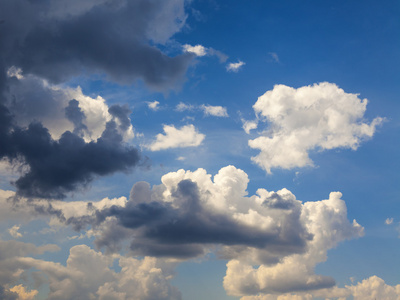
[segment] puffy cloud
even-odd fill
[[[81,135],[88,142],[100,138],[106,127],[107,122],[114,120],[115,122],[120,123],[119,117],[125,119],[129,116],[130,111],[125,113],[125,116],[115,116],[108,110],[112,109],[106,104],[106,100],[100,96],[92,98],[84,94],[79,86],[76,88],[65,87],[52,84],[45,80],[33,75],[28,75],[18,79],[14,77],[10,77],[8,81],[8,88],[5,94],[4,94],[8,108],[14,117],[14,122],[21,127],[25,127],[34,121],[40,122],[47,128],[54,139],[58,139],[66,131],[71,131]],[[120,133],[124,138],[124,140],[128,140],[134,137],[133,126],[129,123]]]
[[[276,85],[273,90],[267,92],[259,98],[253,107],[260,120],[268,122],[268,130],[262,135],[255,139],[249,141],[249,147],[260,150],[260,154],[251,159],[270,174],[272,168],[281,168],[288,169],[314,165],[308,155],[309,151],[314,149],[323,150],[338,148],[346,148],[357,149],[362,140],[373,136],[376,126],[382,123],[382,118],[376,118],[369,124],[363,121],[364,114],[366,110],[367,99],[360,100],[357,94],[346,93],[334,84],[326,82],[296,89],[283,85]]]
[[[346,286],[346,288],[350,290],[354,300],[363,300],[361,299],[370,300],[376,299],[385,300],[391,300],[395,299],[400,300],[400,284],[395,286],[391,286],[386,284],[382,279],[376,276],[371,276],[370,278],[366,279],[354,286]]]
[[[204,112],[204,115],[207,116],[212,115],[210,116],[223,117],[228,117],[227,109],[224,107],[220,106],[202,105],[201,107]]]
[[[174,86],[183,76],[194,55],[187,53],[174,57],[168,57],[153,44],[165,44],[173,34],[181,30],[185,23],[186,17],[183,0],[153,1],[142,0],[130,1],[121,0],[103,1],[85,1],[72,5],[67,1],[41,1],[31,2],[27,0],[7,0],[1,2],[0,6],[3,16],[0,53],[6,62],[22,69],[24,74],[31,73],[58,82],[64,81],[73,76],[81,74],[82,68],[91,73],[104,73],[113,80],[124,83],[131,83],[137,79],[142,79],[149,85],[159,89]]]
[[[227,271],[224,281],[224,286],[228,293],[232,295],[254,295],[259,293],[272,294],[281,294],[293,292],[323,289],[333,287],[335,283],[334,279],[330,277],[318,275],[314,273],[315,265],[327,259],[327,251],[335,246],[340,242],[344,240],[359,237],[363,235],[363,228],[354,220],[351,224],[347,219],[347,211],[345,203],[341,198],[341,193],[337,192],[332,192],[328,200],[324,200],[315,202],[307,202],[303,204],[300,217],[301,223],[313,237],[307,244],[307,250],[303,253],[295,253],[284,257],[274,264],[268,264],[264,263],[258,264],[246,262],[245,257],[255,253],[248,253],[244,252],[241,256],[246,255],[241,259],[233,259],[227,263]]]
[[[158,134],[155,141],[147,147],[152,151],[157,151],[171,148],[192,147],[196,147],[200,145],[204,139],[205,135],[198,132],[194,126],[190,124],[191,125],[185,125],[178,129],[173,125],[164,125],[163,128],[165,134]]]
[[[245,64],[244,62],[239,60],[238,62],[234,63],[229,63],[226,67],[227,71],[229,71],[237,73]]]

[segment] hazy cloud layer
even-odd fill
[[[173,148],[196,147],[200,145],[204,139],[205,135],[198,132],[194,125],[191,124],[180,127],[182,128],[177,128],[173,125],[164,125],[163,128],[165,134],[158,134],[155,141],[147,147],[152,151],[156,151]]]
[[[357,94],[346,93],[334,84],[326,82],[296,89],[283,85],[276,85],[273,90],[267,92],[259,98],[253,107],[260,121],[268,123],[267,130],[259,137],[249,141],[249,147],[260,150],[260,154],[251,159],[270,174],[272,168],[279,168],[288,169],[313,165],[308,153],[312,150],[325,150],[337,148],[350,148],[355,150],[363,140],[372,137],[377,126],[382,123],[382,118],[375,118],[370,124],[363,120],[367,104],[367,99],[360,100]],[[244,129],[248,132],[255,127],[253,123],[246,123]]]

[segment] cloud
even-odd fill
[[[363,119],[368,99],[359,99],[357,94],[346,93],[334,84],[325,82],[309,86],[305,86],[297,89],[282,85],[276,85],[273,90],[267,92],[259,98],[253,107],[260,121],[268,122],[267,131],[257,138],[249,141],[249,147],[260,150],[260,154],[251,159],[269,173],[271,173],[271,168],[278,168],[289,169],[297,167],[312,166],[313,162],[307,154],[312,150],[326,150],[338,148],[349,148],[356,150],[362,141],[373,136],[376,128],[384,119],[377,117],[370,123],[366,123]]]
[[[147,102],[148,106],[151,110],[155,111],[159,110],[160,107],[159,106],[160,102],[158,101],[155,101],[151,102]]]
[[[123,299],[128,298],[146,300],[164,299],[181,299],[180,292],[168,282],[173,278],[176,262],[172,260],[160,259],[149,257],[138,259],[116,255],[110,256],[95,251],[84,245],[78,245],[71,248],[66,265],[34,258],[29,255],[58,250],[55,246],[50,245],[39,247],[26,243],[0,240],[0,265],[1,269],[0,280],[0,296],[4,299],[32,299],[38,292],[34,290],[28,292],[21,284],[8,289],[4,288],[14,284],[22,277],[29,278],[28,270],[37,269],[36,273],[47,275],[42,283],[49,282],[49,293],[47,299]],[[119,273],[112,268],[115,260],[117,260],[120,269]],[[10,298],[4,298],[5,294]]]
[[[391,225],[393,223],[394,219],[392,218],[388,218],[385,220],[385,224],[387,225]]]
[[[204,134],[199,133],[193,125],[185,125],[178,129],[173,125],[164,125],[163,128],[165,135],[159,133],[156,137],[156,141],[155,141],[147,147],[152,151],[156,151],[173,148],[192,147],[196,147],[200,145],[205,138]]]
[[[33,3],[26,0],[1,1],[0,9],[3,13],[3,17],[0,54],[9,67],[13,65],[22,69],[23,74],[34,74],[55,82],[62,82],[85,71],[89,73],[104,73],[112,80],[122,83],[131,83],[138,79],[142,80],[148,85],[156,89],[171,88],[181,81],[194,55],[187,53],[173,57],[167,56],[154,45],[166,43],[172,35],[180,31],[185,24],[186,18],[184,7],[184,0],[152,1],[143,0],[133,1],[116,0],[108,1],[91,1],[72,5],[67,1],[37,1]]]
[[[228,56],[221,52],[212,48],[207,48],[199,44],[194,46],[188,44],[184,44],[186,45],[183,45],[183,51],[188,53],[192,53],[199,57],[206,56],[206,55],[213,56],[217,56],[220,62],[221,63],[225,63],[228,58]]]
[[[240,298],[240,300],[309,300],[318,298],[345,300],[350,298],[356,300],[373,300],[378,299],[386,300],[399,299],[400,295],[400,285],[391,286],[386,284],[384,280],[376,276],[372,276],[354,285],[347,285],[343,288],[333,287],[335,288],[325,289],[295,293],[289,293],[277,295],[271,294],[262,294],[254,296],[245,296]]]
[[[206,116],[210,116],[223,117],[228,117],[227,109],[224,107],[220,106],[202,105],[201,107],[204,112],[205,117]]]
[[[242,120],[243,126],[244,131],[248,134],[250,134],[250,131],[257,128],[258,126],[258,121],[250,121]]]
[[[125,172],[139,163],[140,155],[137,149],[124,143],[133,136],[133,130],[129,117],[130,111],[126,106],[114,105],[108,107],[102,98],[93,99],[83,95],[80,89],[63,88],[53,85],[35,76],[29,75],[20,79],[13,77],[5,77],[5,81],[10,84],[7,89],[0,90],[0,158],[8,160],[14,167],[20,170],[21,176],[14,182],[19,196],[51,198],[64,198],[68,192],[87,186],[94,178],[120,171]],[[44,123],[51,128],[51,132],[42,124]]]
[[[227,71],[229,71],[237,73],[242,67],[243,65],[244,67],[245,63],[239,60],[238,62],[234,63],[229,63],[226,67]]]
[[[193,53],[197,56],[203,56],[207,55],[208,49],[201,45],[192,46],[188,44],[184,44],[186,45],[183,45],[183,50],[186,52]]]
[[[356,221],[352,223],[347,220],[346,206],[339,192],[331,193],[328,200],[301,203],[287,188],[273,193],[263,189],[258,189],[256,195],[247,196],[248,177],[246,173],[232,166],[220,169],[213,181],[203,168],[193,172],[181,170],[164,175],[161,180],[162,184],[151,189],[149,184],[145,182],[136,183],[133,187],[128,202],[107,207],[88,210],[78,208],[79,214],[64,218],[63,222],[79,230],[91,225],[97,247],[101,248],[105,247],[108,253],[122,250],[123,241],[129,241],[131,254],[142,256],[171,257],[179,259],[187,259],[199,256],[216,249],[218,257],[229,260],[224,285],[228,293],[235,295],[255,294],[270,291],[283,293],[291,291],[320,289],[334,286],[335,282],[332,278],[314,274],[314,269],[317,264],[326,260],[326,252],[345,239],[357,238],[363,234],[363,229]],[[278,278],[284,278],[285,285]]]
[[[8,231],[10,235],[14,238],[18,238],[22,237],[22,234],[19,232],[17,231],[20,229],[20,225],[13,225],[15,226],[11,227]]]
[[[352,223],[347,220],[347,211],[346,206],[339,192],[332,192],[327,200],[304,203],[301,211],[300,222],[313,237],[307,244],[307,250],[302,253],[297,253],[285,256],[274,264],[270,263],[259,263],[246,261],[253,253],[249,251],[243,253],[241,259],[232,259],[227,264],[227,271],[224,281],[224,286],[228,294],[237,296],[252,295],[257,295],[258,293],[273,294],[283,294],[291,292],[308,291],[330,288],[335,285],[334,279],[330,277],[315,274],[315,266],[327,259],[327,251],[346,239],[356,238],[363,235],[363,228],[354,220]],[[257,254],[261,256],[262,252]]]
[[[180,102],[176,107],[176,111],[182,112],[185,111],[192,111],[199,110],[203,111],[204,115],[205,116],[226,117],[230,116],[228,115],[226,107],[219,106],[205,105],[206,104],[200,105],[186,104],[182,102]]]

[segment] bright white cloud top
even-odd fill
[[[184,51],[186,52],[193,53],[197,56],[203,56],[207,55],[208,49],[201,45],[190,46],[192,45],[186,44],[183,47]]]
[[[177,128],[173,125],[164,125],[163,128],[165,134],[158,134],[155,141],[147,147],[152,151],[156,151],[173,148],[196,147],[200,145],[204,139],[205,135],[198,132],[194,125],[190,124],[180,127],[182,128]]]
[[[260,121],[267,123],[267,131],[259,137],[249,141],[249,147],[260,150],[260,154],[251,159],[269,173],[271,173],[271,168],[279,168],[288,169],[299,167],[312,166],[313,163],[308,154],[310,150],[326,150],[338,148],[348,148],[356,150],[362,141],[373,136],[377,126],[381,124],[383,119],[378,117],[368,124],[363,120],[368,102],[366,98],[362,100],[355,94],[347,93],[334,84],[325,82],[323,83],[306,86],[297,89],[283,85],[276,85],[273,90],[267,92],[259,98],[253,107]]]

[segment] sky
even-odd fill
[[[52,299],[219,300],[400,299],[400,214],[399,156],[400,138],[400,1],[290,0],[284,1],[236,0],[0,0],[0,299]]]

